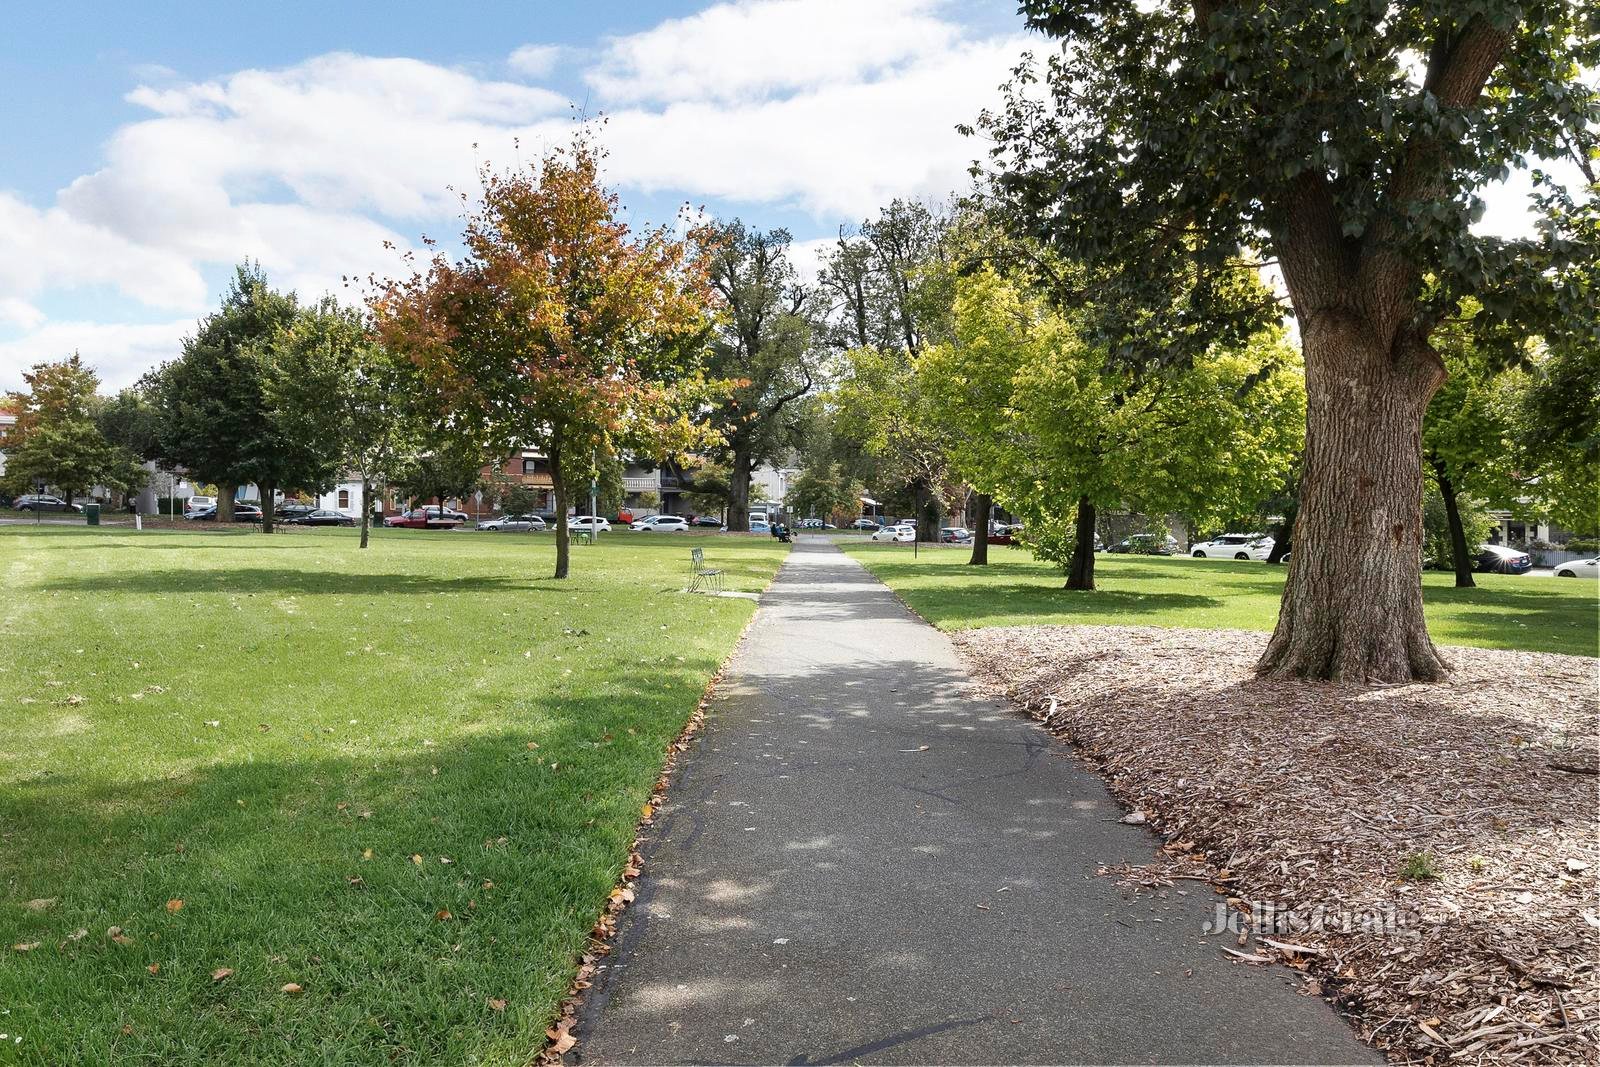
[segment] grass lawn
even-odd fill
[[[541,535],[375,531],[372,549],[361,553],[353,531],[135,533],[130,529],[0,526],[0,949],[0,1063],[525,1063],[540,1046],[584,941],[622,867],[665,753],[754,609],[750,600],[684,596],[690,547],[699,543],[733,589],[761,589],[786,550],[769,538],[612,534],[573,552],[573,579],[552,581],[553,540]]]
[[[1081,623],[1273,630],[1286,569],[1258,563],[1100,554],[1096,560],[1096,591],[1085,594],[1065,591],[1059,567],[1034,560],[1024,549],[991,545],[989,567],[967,567],[970,548],[923,547],[915,561],[908,545],[876,544],[840,537],[839,543],[929,621],[946,630],[994,626]],[[1449,573],[1428,571],[1423,577],[1426,618],[1434,640],[1440,644],[1519,649],[1589,656],[1600,654],[1600,593],[1591,581],[1491,574],[1477,575],[1478,588],[1457,590]]]

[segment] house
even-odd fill
[[[7,410],[0,410],[0,444],[4,441],[10,429],[16,425],[18,418],[17,413]],[[5,468],[5,452],[0,449],[0,476],[4,476]]]

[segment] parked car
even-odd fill
[[[287,518],[283,521],[289,524],[321,527],[326,526],[355,526],[357,521],[353,516],[331,509],[314,509],[308,512]]]
[[[545,521],[536,514],[509,514],[486,520],[477,524],[477,530],[495,532],[541,532],[547,529]]]
[[[258,523],[263,521],[263,512],[257,505],[240,502],[235,502],[233,512],[233,521],[244,523]],[[218,509],[214,504],[212,507],[191,513],[186,513],[185,518],[194,521],[218,521]]]
[[[299,503],[284,503],[276,506],[274,510],[275,517],[286,522],[292,522],[320,510],[315,505]]]
[[[885,542],[900,543],[911,542],[916,539],[916,532],[915,527],[907,524],[897,524],[878,529],[871,534],[870,540],[874,542]]]
[[[636,518],[629,507],[624,506],[619,509],[614,520],[617,524],[624,525],[632,525]]]
[[[971,531],[963,527],[946,527],[941,529],[939,539],[941,543],[962,544],[968,544],[974,539]]]
[[[438,506],[425,506],[384,518],[384,525],[393,528],[424,529],[453,529],[461,525],[465,517],[458,517],[460,513],[453,513]]]
[[[1504,546],[1485,543],[1480,545],[1475,561],[1474,569],[1483,572],[1522,574],[1532,569],[1532,559],[1528,553]]]
[[[855,530],[866,530],[875,531],[881,529],[881,524],[874,519],[866,517],[862,517],[853,521],[848,528]]]
[[[1272,537],[1259,534],[1224,534],[1219,537],[1192,545],[1189,553],[1195,558],[1205,558],[1266,561],[1275,543]]]
[[[184,506],[184,511],[186,518],[193,512],[201,511],[211,508],[215,508],[218,502],[216,497],[204,495],[194,495],[187,499]]]
[[[13,503],[13,508],[18,511],[53,512],[80,512],[84,509],[78,504],[70,504],[61,498],[45,494],[24,494],[17,497]]]
[[[723,524],[722,520],[716,516],[700,515],[689,518],[689,525],[694,527],[709,528],[721,528]]]
[[[569,520],[569,528],[578,531],[590,531],[594,533],[609,532],[611,525],[609,521],[602,517],[584,515],[575,517]]]
[[[998,522],[992,522],[989,527],[989,532],[987,537],[988,543],[995,545],[1010,545],[1017,544],[1023,528],[1021,524],[1009,524]]]
[[[632,521],[631,528],[633,532],[687,532],[689,528],[688,521],[681,516],[657,514]]]
[[[752,520],[749,524],[749,532],[755,534],[770,534],[771,528],[767,522],[763,521]],[[728,532],[728,528],[725,524],[719,527],[722,532]]]
[[[1172,555],[1177,546],[1176,539],[1169,536],[1164,538],[1154,534],[1135,534],[1107,548],[1108,553],[1121,553],[1166,556]]]
[[[1555,577],[1586,577],[1591,579],[1600,578],[1600,557],[1590,559],[1569,561],[1555,567],[1553,573]]]

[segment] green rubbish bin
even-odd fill
[[[96,526],[100,525],[101,504],[97,503],[86,503],[84,506],[84,512],[86,524],[90,526]]]

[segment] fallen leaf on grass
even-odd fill
[[[411,862],[415,865],[422,865],[424,861],[422,856],[419,854],[412,854],[410,858]]]
[[[435,914],[435,919],[438,921],[447,921],[453,918],[452,914],[449,910],[441,908]]]
[[[499,998],[487,998],[487,1006],[493,1011],[498,1012],[504,1011],[507,1005],[507,1000]]]
[[[23,906],[26,910],[37,912],[46,910],[57,903],[58,898],[38,898],[24,902]]]
[[[231,977],[234,973],[234,969],[226,967],[220,967],[211,972],[212,981],[219,982]]]
[[[300,995],[303,991],[303,987],[297,983],[289,982],[280,987],[280,992],[292,996]]]
[[[160,962],[154,962],[146,968],[149,973],[153,975],[158,973],[160,970]]]
[[[132,943],[133,939],[124,934],[123,929],[119,926],[113,926],[107,929],[107,937],[116,944],[123,945],[127,945]]]
[[[170,913],[176,913],[184,907],[185,903],[182,899],[175,898],[169,899],[166,903],[166,910]]]
[[[362,849],[361,858],[364,861],[370,861],[373,857],[373,850],[369,848]]]
[[[37,941],[33,942],[17,943],[12,946],[14,951],[21,953],[29,952],[40,947],[41,943]]]
[[[646,803],[641,806],[641,812],[643,819],[648,820],[652,817],[654,810],[650,804]]]

